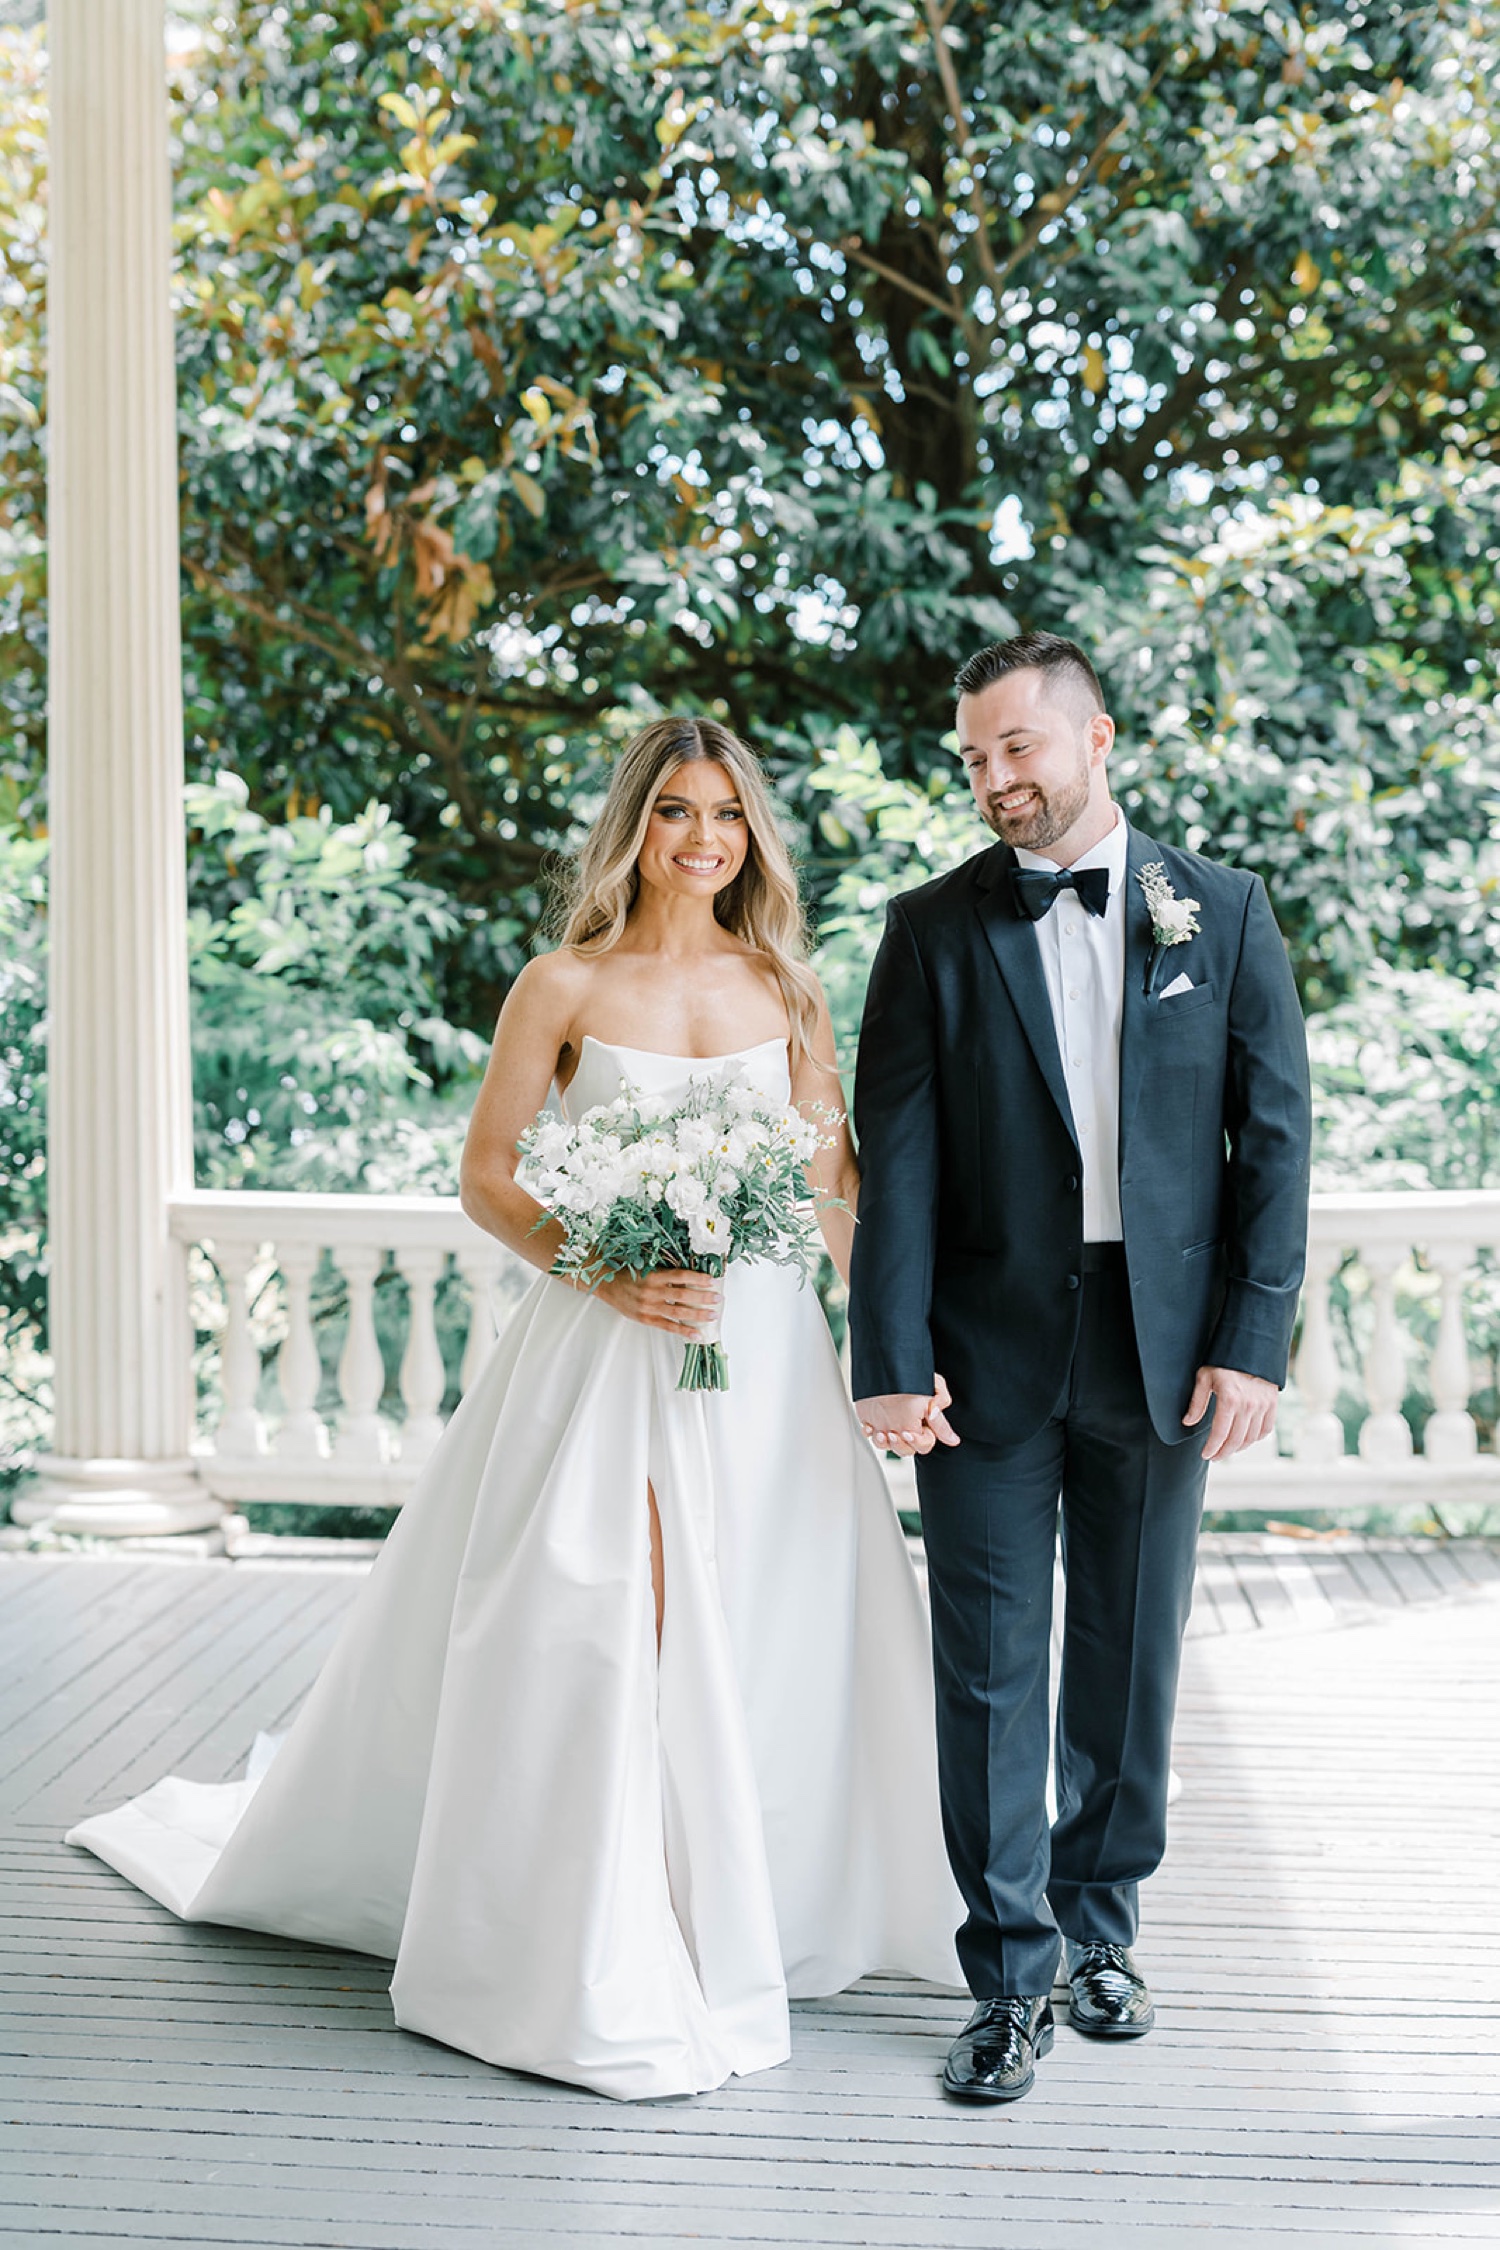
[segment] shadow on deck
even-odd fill
[[[1319,1546],[1223,1534],[1205,1541],[1175,1749],[1183,1783],[1167,1866],[1149,1887],[1141,1954],[1159,1992],[1161,2028],[1138,2046],[1100,2048],[1063,2031],[1028,2100],[996,2115],[947,2106],[935,2078],[961,2005],[909,1984],[871,1980],[834,2001],[797,2006],[790,2064],[693,2102],[626,2107],[495,2070],[392,2027],[381,1963],[235,1932],[182,1926],[59,1836],[69,1822],[174,1770],[209,1780],[235,1771],[254,1731],[287,1723],[359,1583],[360,1565],[326,1560],[0,1557],[0,1879],[5,1884],[1,2235],[5,2243],[323,2245],[462,2250],[473,2244],[911,2245],[913,2250],[1114,2250],[1205,2242],[1500,2243],[1500,1944],[1494,1902],[1500,1847],[1500,1560],[1489,1543],[1346,1540]]]

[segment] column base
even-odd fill
[[[11,1506],[12,1522],[26,1529],[42,1525],[58,1533],[125,1538],[155,1537],[217,1529],[226,1511],[224,1505],[204,1488],[191,1456],[165,1460],[73,1459],[47,1455],[36,1462],[36,1483]]]

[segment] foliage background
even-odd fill
[[[442,1176],[480,1040],[538,929],[548,861],[586,822],[615,745],[658,708],[710,709],[761,745],[799,852],[846,1043],[885,896],[978,840],[950,778],[948,680],[975,642],[1020,625],[1068,629],[1096,650],[1122,730],[1116,788],[1146,828],[1265,874],[1315,1023],[1326,1179],[1491,1180],[1495,1086],[1488,989],[1500,885],[1500,757],[1492,664],[1500,495],[1495,439],[1498,6],[1353,0],[1101,0],[1060,11],[1031,0],[657,0],[340,0],[320,8],[226,0],[182,9],[173,48],[179,390],[199,1146],[203,1176],[281,1184],[427,1183]],[[44,829],[44,48],[16,9],[0,30],[0,799],[6,959],[0,974],[0,1280],[8,1320],[39,1341],[42,1194],[39,1023]]]

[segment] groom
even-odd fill
[[[1272,1431],[1304,1263],[1310,1099],[1304,1033],[1288,960],[1259,879],[1139,835],[1111,800],[1106,763],[1115,731],[1091,663],[1072,641],[1039,632],[983,648],[957,675],[959,751],[980,811],[999,843],[890,905],[863,1018],[855,1102],[863,1177],[852,1279],[853,1374],[861,1421],[878,1446],[915,1456],[931,1585],[943,1812],[950,1858],[968,1911],[957,1946],[977,2007],[949,2054],[943,2084],[956,2097],[1001,2102],[1025,2094],[1054,2034],[1050,1996],[1063,1939],[1073,2027],[1099,2037],[1139,2037],[1155,2011],[1132,1955],[1139,1884],[1162,1858],[1174,1702],[1206,1470]],[[1049,1625],[1059,1510],[1067,1587],[1055,1753],[1057,1819],[1047,1823]]]

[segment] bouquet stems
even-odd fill
[[[716,1322],[714,1333],[686,1344],[677,1389],[688,1391],[726,1391],[730,1385],[727,1356],[718,1334]],[[718,1256],[689,1260],[689,1269],[720,1277],[724,1270],[724,1260]]]

